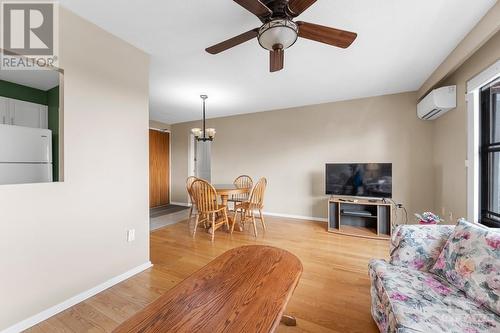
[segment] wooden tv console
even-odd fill
[[[379,199],[364,199],[337,197],[331,197],[328,202],[328,231],[334,233],[366,238],[381,239],[390,239],[392,222],[392,203]]]

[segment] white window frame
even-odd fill
[[[492,81],[500,77],[500,60],[497,60],[494,64],[467,82],[467,91],[466,95],[467,109],[467,158],[466,162],[467,172],[467,215],[469,221],[479,222],[479,176],[480,168],[479,153],[480,141],[479,137],[480,127],[479,121],[480,109],[480,91],[483,86]]]
[[[195,171],[195,159],[196,153],[195,138],[193,134],[189,132],[188,139],[188,176],[195,176],[196,172]]]

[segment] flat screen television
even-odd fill
[[[326,181],[326,195],[350,196],[378,198],[392,198],[392,163],[366,163],[362,164],[356,163],[348,164],[326,164],[326,173],[325,177]]]

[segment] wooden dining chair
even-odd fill
[[[193,235],[195,237],[197,228],[199,224],[204,223],[211,225],[212,233],[212,241],[214,240],[215,232],[220,226],[225,225],[229,229],[229,223],[226,206],[219,205],[217,199],[217,192],[211,184],[201,179],[196,179],[191,186],[191,189],[198,213],[196,217],[195,225]]]
[[[191,176],[186,179],[186,189],[188,193],[191,204],[189,215],[189,220],[191,220],[196,203],[195,203],[191,189],[192,185],[198,178],[193,176]]]
[[[253,181],[251,177],[247,175],[241,175],[234,180],[233,183],[237,188],[241,188],[250,189],[253,187]],[[228,202],[232,202],[234,203],[234,207],[236,207],[237,203],[240,203],[248,200],[250,194],[246,193],[241,193],[243,194],[236,194],[231,196],[228,200]]]
[[[234,227],[238,213],[240,214],[240,220],[243,225],[249,217],[253,225],[255,238],[257,235],[256,219],[255,212],[258,211],[259,215],[257,218],[261,221],[264,231],[267,229],[263,215],[262,210],[264,207],[264,198],[265,192],[267,185],[267,178],[261,178],[253,188],[251,192],[248,200],[236,204],[235,209],[232,228],[231,229],[231,234],[234,230]]]

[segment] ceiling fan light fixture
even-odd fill
[[[205,51],[211,54],[217,54],[257,38],[259,43],[262,48],[268,51],[269,55],[269,68],[270,72],[278,72],[284,68],[284,60],[285,50],[291,47],[297,41],[298,37],[340,48],[346,49],[356,40],[357,34],[353,32],[306,22],[300,21],[294,22],[293,20],[314,4],[318,0],[233,0],[238,4],[256,16],[263,24],[259,28],[255,28],[207,48]]]
[[[260,45],[265,49],[272,51],[275,49],[275,45],[282,45],[281,49],[286,49],[293,45],[297,41],[298,35],[298,25],[291,20],[283,19],[277,19],[266,23],[259,29],[258,40]]]

